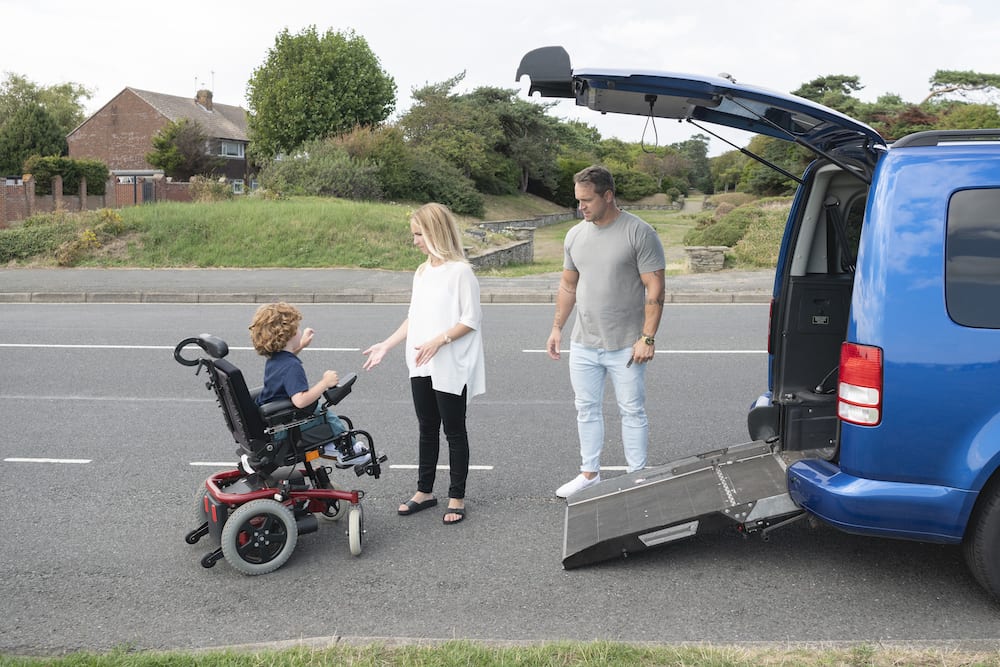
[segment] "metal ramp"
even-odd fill
[[[773,445],[759,440],[699,455],[603,481],[567,498],[562,564],[567,570],[623,556],[696,534],[703,530],[717,530],[726,525],[740,524],[748,531],[764,530],[799,517],[803,512],[788,496],[785,470],[788,463]],[[796,459],[807,452],[796,452]]]

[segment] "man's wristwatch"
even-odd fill
[[[653,336],[647,335],[643,332],[642,338],[643,342],[647,345],[652,346],[655,344],[655,339]]]

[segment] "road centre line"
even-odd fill
[[[68,459],[46,458],[9,457],[2,460],[5,462],[14,463],[36,463],[59,464],[88,464],[93,461],[90,459]]]
[[[235,462],[219,462],[195,461],[188,464],[191,466],[214,467],[231,468],[236,466]],[[390,469],[411,470],[419,469],[417,464],[392,464],[388,466]],[[492,471],[495,467],[491,465],[470,465],[468,470],[483,471]],[[448,465],[438,465],[437,469],[446,471],[450,469]],[[605,466],[601,469],[620,469],[624,470],[624,466],[619,468]]]
[[[39,344],[17,343],[0,343],[0,348],[27,348],[50,349],[101,349],[124,350],[174,350],[176,346],[112,345],[78,344]],[[310,351],[345,352],[352,352],[361,351],[359,347],[344,348],[328,347],[309,347]],[[230,351],[251,351],[255,348],[249,347],[228,346]],[[192,344],[184,349],[193,353],[197,345]]]
[[[695,355],[702,354],[766,354],[767,350],[657,350],[654,354],[691,354]],[[547,353],[546,349],[524,349],[521,353]],[[560,354],[570,354],[570,350],[560,350]]]

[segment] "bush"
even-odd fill
[[[482,217],[485,213],[485,200],[482,194],[476,190],[472,181],[464,176],[457,167],[428,151],[422,152],[421,159],[417,160],[421,167],[419,177],[413,179],[415,183],[419,183],[419,189],[414,191],[416,201],[434,201],[447,205],[455,214]]]
[[[756,200],[755,196],[747,193],[735,192],[715,194],[705,199],[704,206],[705,209],[715,209],[723,205],[729,206],[730,210],[749,203]]]
[[[269,189],[288,194],[337,197],[365,201],[375,201],[383,199],[383,190],[379,181],[377,166],[365,158],[352,158],[343,146],[331,141],[317,140],[304,144],[298,155],[270,163],[261,173],[261,183]]]
[[[626,171],[615,175],[615,179],[616,195],[626,201],[635,201],[656,194],[659,190],[656,180],[648,174],[636,171]]]
[[[88,195],[104,195],[110,174],[106,165],[98,160],[81,160],[54,156],[46,157],[32,156],[25,162],[25,171],[33,176],[36,182],[36,195],[52,195],[52,181],[55,176],[61,176],[63,180],[63,194],[70,195],[79,194],[81,177],[86,179]]]
[[[190,182],[189,189],[193,201],[201,202],[224,201],[233,198],[232,186],[224,179],[218,179],[202,176],[192,176]]]
[[[63,212],[55,214],[43,214],[30,217],[19,224],[5,229],[0,229],[0,262],[5,264],[14,261],[25,260],[38,255],[53,253],[58,246],[75,236],[75,228],[69,220],[69,216]]]
[[[770,206],[763,207],[764,216],[747,227],[743,237],[735,246],[732,253],[733,259],[738,265],[752,267],[764,267],[768,268],[776,266],[781,242],[784,233],[789,205],[786,198],[785,208]]]
[[[785,221],[790,204],[790,198],[765,198],[744,204],[714,218],[709,218],[710,214],[703,213],[699,216],[697,225],[686,233],[683,240],[684,245],[716,245],[734,247],[743,239],[748,229],[755,227],[769,228],[777,225],[783,230]],[[717,213],[728,207],[727,202],[718,203]],[[780,236],[774,250],[775,254],[780,243]]]
[[[133,231],[134,227],[124,223],[122,216],[112,208],[80,213],[55,212],[33,216],[10,228],[0,230],[0,263],[26,260],[40,256],[53,257],[60,266],[73,266],[91,251],[98,249],[125,233]]]

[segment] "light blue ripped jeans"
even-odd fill
[[[621,420],[622,438],[628,473],[646,467],[649,435],[648,421],[645,409],[645,364],[633,363],[628,369],[626,365],[632,354],[632,347],[614,351],[590,348],[571,342],[569,363],[571,384],[574,389],[582,463],[581,472],[600,472],[600,458],[605,436],[604,419],[602,411],[606,376],[611,377]]]

